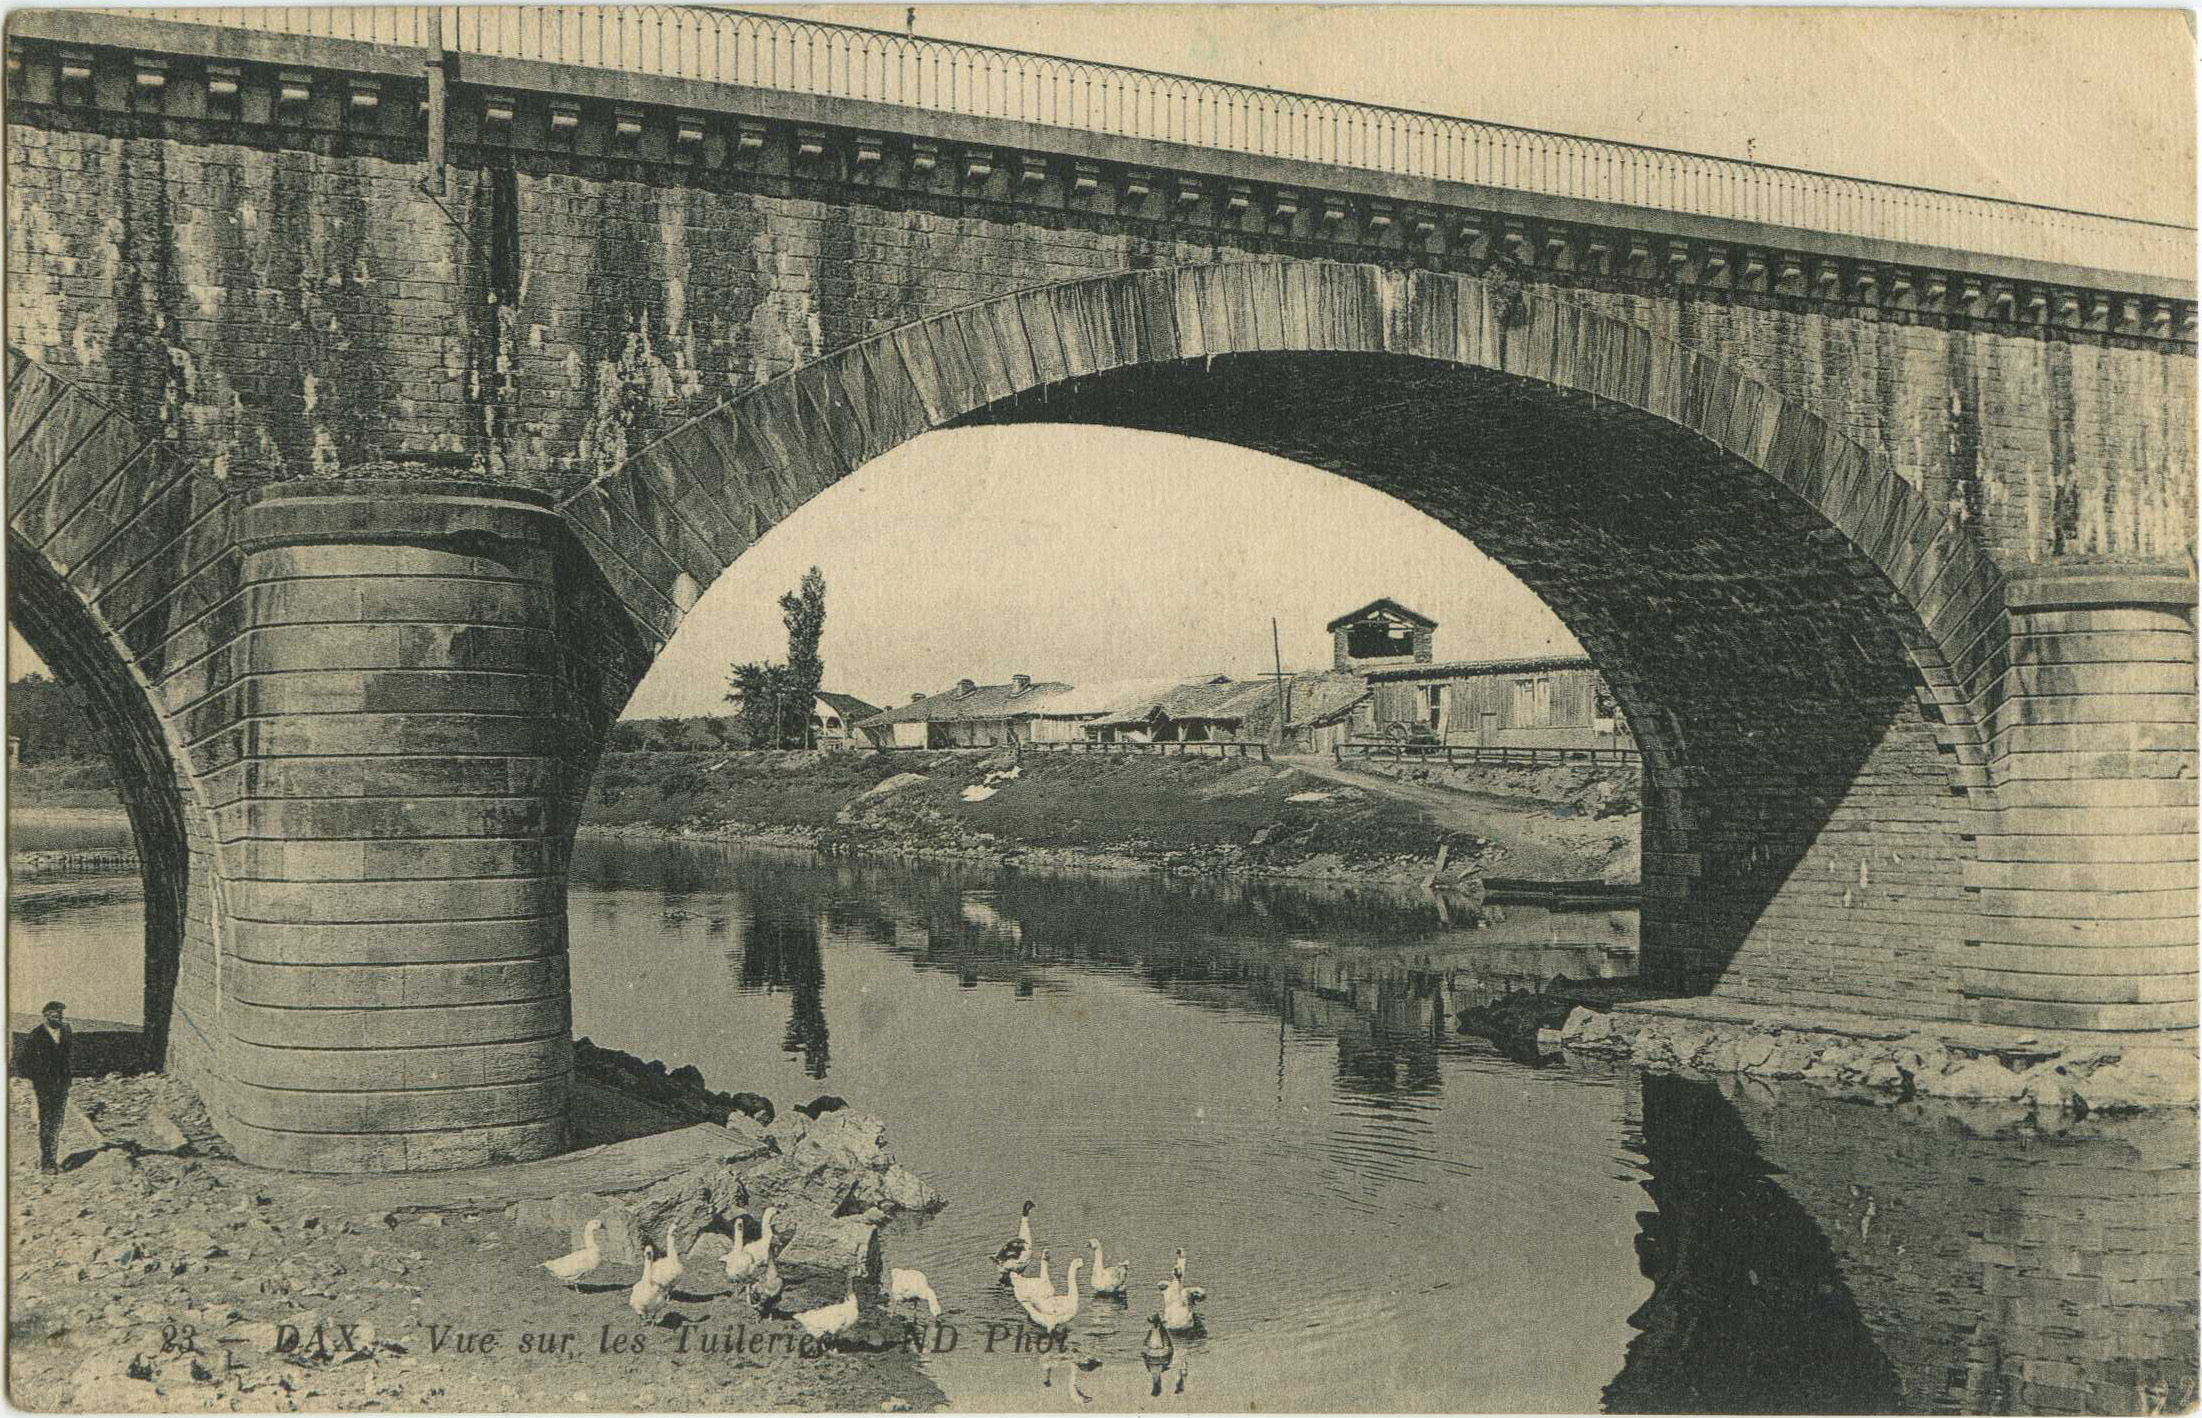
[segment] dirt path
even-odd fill
[[[1429,786],[1343,766],[1328,757],[1286,754],[1275,761],[1315,777],[1410,803],[1424,810],[1445,830],[1483,837],[1502,849],[1485,874],[1539,880],[1580,880],[1635,881],[1640,814],[1633,813],[1604,818],[1558,816],[1553,804],[1515,795]]]

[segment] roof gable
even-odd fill
[[[1436,629],[1437,622],[1385,596],[1373,601],[1328,623],[1325,630],[1334,633],[1343,626],[1367,619],[1380,618],[1404,621],[1424,629]]]
[[[847,722],[852,723],[880,713],[880,707],[869,703],[853,695],[830,691],[818,690],[815,697],[829,706]]]

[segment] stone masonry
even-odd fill
[[[556,1149],[570,1072],[563,880],[574,818],[609,723],[689,608],[755,538],[852,469],[929,428],[1045,418],[1165,429],[1276,452],[1387,490],[1475,539],[1554,606],[1605,671],[1647,757],[1645,967],[1670,989],[1908,1018],[2132,1032],[2194,1023],[2193,293],[1980,260],[1976,271],[1846,238],[1814,253],[1804,233],[1655,236],[1597,204],[1505,211],[1493,193],[987,120],[895,111],[471,56],[453,94],[445,191],[431,195],[408,56],[342,42],[41,13],[10,30],[8,396],[10,611],[48,657],[104,687],[150,889],[148,1015],[242,1153],[270,1164],[340,1171],[447,1166]]]

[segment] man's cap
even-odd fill
[[[49,1001],[41,1007],[41,1014],[56,1011],[66,1011],[66,1005],[60,1001]]]

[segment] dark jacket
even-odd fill
[[[29,1033],[17,1049],[13,1069],[16,1075],[29,1079],[39,1090],[47,1090],[66,1084],[70,1078],[73,1033],[67,1025],[62,1026],[60,1041],[56,1043],[41,1020]]]

